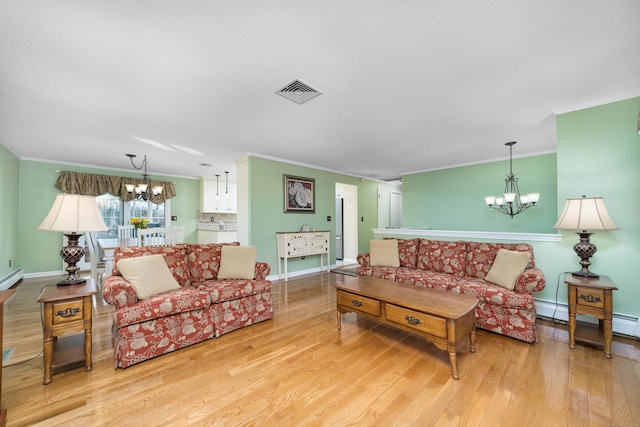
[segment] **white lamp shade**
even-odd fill
[[[601,197],[591,198],[581,197],[583,198],[567,199],[564,209],[554,227],[560,229],[583,230],[615,230],[619,229],[610,216]]]
[[[38,228],[40,230],[66,232],[83,232],[106,231],[109,229],[105,223],[98,208],[95,197],[91,196],[64,194],[58,194],[50,211]]]

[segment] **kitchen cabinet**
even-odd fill
[[[237,242],[237,231],[217,231],[201,230],[197,230],[197,242],[201,244],[216,243],[222,243]]]
[[[217,183],[215,179],[203,177],[200,182],[201,194],[200,211],[210,213],[237,213],[237,183],[229,180],[228,189],[225,181]],[[224,196],[228,193],[228,197]]]

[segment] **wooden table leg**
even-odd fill
[[[337,329],[340,330],[341,330],[341,321],[342,315],[341,317],[341,313],[338,309],[337,314]]]
[[[576,349],[575,337],[576,329],[576,308],[577,290],[575,286],[570,285],[568,291],[569,293],[568,298],[569,304],[568,311],[569,319],[568,317],[569,335],[569,349]]]
[[[475,353],[476,349],[475,343],[476,341],[476,335],[475,324],[471,332],[470,333],[470,351],[471,353]]]
[[[459,374],[457,368],[457,360],[456,349],[449,346],[448,353],[449,351],[449,357],[452,369],[452,377],[455,381],[459,379]]]

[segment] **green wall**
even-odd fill
[[[19,213],[19,189],[18,185],[19,179],[19,159],[0,144],[0,277],[3,277],[20,266],[18,254],[19,248],[18,235]],[[11,261],[11,267],[8,265]]]
[[[551,301],[567,302],[566,287],[560,279],[564,272],[579,270],[578,258],[572,247],[579,239],[572,231],[552,229],[568,198],[586,196],[602,196],[610,213],[620,230],[594,233],[591,240],[599,249],[592,259],[591,271],[610,276],[619,289],[614,294],[614,312],[640,317],[640,289],[633,273],[633,263],[640,259],[640,173],[640,138],[637,134],[636,124],[640,105],[640,97],[557,116],[557,154],[514,159],[513,169],[520,179],[521,192],[541,192],[539,204],[514,218],[489,210],[483,203],[483,196],[501,192],[501,181],[508,171],[508,161],[430,172],[403,177],[403,226],[408,227],[426,227],[443,230],[525,232],[526,233],[563,234],[562,243],[544,242],[528,242],[533,246],[537,265],[546,274],[547,288],[535,295],[537,299]]]
[[[273,275],[277,274],[277,255],[276,232],[289,231],[299,231],[305,223],[317,230],[327,230],[331,232],[331,236],[335,236],[335,183],[344,183],[358,186],[358,213],[365,221],[358,221],[358,253],[368,251],[368,241],[373,238],[372,228],[377,227],[377,187],[392,187],[375,181],[363,180],[358,178],[260,158],[249,157],[249,186],[250,196],[249,210],[250,226],[249,233],[251,245],[256,245],[258,249],[258,259],[267,262],[271,265]],[[283,174],[315,179],[316,207],[315,213],[284,213]],[[292,272],[315,268],[320,265],[317,255],[304,259],[296,258],[288,261],[288,270]],[[335,263],[335,240],[331,240],[331,263]],[[327,222],[327,216],[331,216],[332,220]]]
[[[537,192],[541,194],[540,199],[536,206],[512,218],[487,207],[483,197],[491,195],[498,196],[504,191],[504,180],[509,171],[509,160],[403,176],[403,227],[412,228],[427,228],[438,230],[524,232],[550,233],[557,219],[556,172],[556,154],[550,154],[513,160],[513,170],[519,180],[520,193]]]
[[[640,316],[640,287],[636,278],[634,264],[640,257],[640,137],[637,133],[637,121],[640,108],[640,97],[630,99],[557,116],[558,160],[558,188],[559,210],[564,206],[564,200],[582,196],[603,197],[608,210],[620,230],[594,232],[590,241],[597,246],[597,252],[591,259],[590,271],[610,276],[619,289],[613,296],[615,312]],[[564,269],[577,270],[579,259],[571,249],[579,237],[569,230],[560,230],[564,236],[562,246],[563,259],[554,259],[553,268],[558,272]]]
[[[26,274],[62,271],[62,261],[58,253],[62,245],[62,234],[36,230],[50,209],[56,196],[60,192],[54,186],[58,176],[57,170],[64,170],[99,174],[138,177],[135,172],[128,172],[108,170],[52,163],[29,161],[19,161],[19,187],[20,191],[19,206],[19,220],[17,224],[20,240],[18,251],[18,261],[24,269]],[[189,179],[161,176],[154,176],[154,178],[175,182],[177,196],[171,199],[171,213],[179,218],[172,225],[185,225],[185,241],[196,242],[196,211],[199,207],[199,181],[195,179]]]

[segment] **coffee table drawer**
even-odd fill
[[[377,300],[342,291],[337,291],[337,300],[338,304],[345,307],[349,307],[361,312],[370,314],[379,317],[381,313],[380,306],[380,302]]]
[[[406,308],[397,306],[390,304],[386,304],[386,319],[391,322],[435,336],[443,338],[447,338],[447,328],[446,319],[411,310]]]
[[[577,304],[582,306],[586,306],[598,308],[604,308],[604,290],[600,289],[587,288],[577,287]]]

